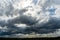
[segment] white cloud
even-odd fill
[[[31,27],[26,25],[26,24],[15,24],[15,26],[23,28],[29,27]]]

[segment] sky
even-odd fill
[[[52,36],[56,37],[60,36],[59,32],[60,34],[60,26],[59,28],[60,24],[60,10],[59,12],[60,8],[60,1],[58,0],[0,0],[0,34],[1,38],[3,34],[3,37],[7,36],[12,36],[10,35],[14,36],[18,36],[18,34],[29,34],[35,32],[37,34],[43,35],[41,37],[45,35],[45,37],[49,37],[48,36],[52,37]],[[55,13],[53,11],[53,15],[50,15],[49,11],[47,10],[51,8],[50,7],[54,7],[56,8]],[[53,10],[52,8],[50,9]]]

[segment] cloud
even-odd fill
[[[49,0],[45,0],[44,2],[43,0],[38,0],[37,3],[35,6],[34,3],[32,3],[32,0],[30,1],[30,0],[28,0],[26,1],[26,0],[20,1],[18,0],[18,1],[17,0],[14,0],[12,1],[12,0],[8,1],[7,0],[4,0],[3,1],[1,0],[1,2],[4,2],[0,4],[4,4],[5,3],[5,4],[8,4],[5,6],[5,5],[0,6],[1,8],[0,8],[0,14],[2,15],[0,16],[1,20],[0,20],[0,25],[1,27],[0,27],[1,29],[0,29],[1,31],[0,31],[0,35],[3,35],[4,36],[4,35],[13,35],[13,34],[19,34],[20,32],[21,34],[30,34],[30,33],[35,32],[36,34],[41,34],[41,35],[44,35],[44,34],[50,34],[51,33],[51,35],[55,36],[53,35],[57,30],[60,29],[59,25],[60,26],[60,19],[59,16],[58,17],[54,15],[54,17],[50,15],[48,15],[46,16],[45,12],[46,12],[45,8],[47,8],[48,6],[50,6],[50,3],[48,4],[48,2]],[[58,34],[57,36],[60,35],[58,33],[55,33]],[[17,25],[14,25],[17,24]],[[40,4],[40,3],[42,3]],[[46,5],[48,5],[46,6]],[[2,8],[2,7],[4,7]],[[4,28],[6,28],[4,29]],[[4,31],[4,30],[6,30]],[[28,2],[29,2],[29,3]],[[24,24],[24,25],[23,25]]]

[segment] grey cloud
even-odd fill
[[[33,32],[40,34],[46,34],[55,32],[56,30],[60,28],[59,25],[60,27],[60,19],[54,18],[55,17],[50,17],[50,18],[47,23],[40,23],[42,24],[37,23],[41,20],[37,21],[36,18],[31,17],[31,16],[24,15],[22,14],[26,12],[29,11],[25,9],[17,10],[19,9],[14,10],[14,8],[12,6],[12,4],[10,5],[3,11],[7,10],[6,13],[6,15],[11,15],[15,13],[19,14],[18,13],[21,15],[13,19],[8,20],[8,23],[5,22],[5,19],[4,21],[0,21],[0,26],[2,27],[7,26],[7,32],[2,32],[0,31],[1,32],[0,35],[8,35],[21,33],[24,34],[29,34]],[[13,24],[22,24],[20,23],[28,25],[29,26],[31,27],[27,27],[24,29],[21,27],[17,27]],[[43,5],[43,7],[44,7],[44,6]],[[45,7],[46,7],[46,6],[45,5]],[[44,11],[44,8],[43,9]],[[11,12],[12,12],[12,13],[11,14]]]
[[[25,29],[20,29],[22,30],[21,33],[32,33],[33,32],[45,34],[43,33],[52,33],[56,31],[56,30],[60,28],[59,26],[60,24],[59,22],[60,20],[54,18],[50,18],[50,19],[47,23],[43,24],[42,23],[42,27],[41,24],[34,26],[32,25],[34,24],[27,23],[26,22],[24,23],[28,25],[29,24],[30,24],[30,27],[26,27]],[[11,26],[11,29],[12,27],[9,23],[9,26]],[[19,31],[17,27],[16,29]],[[15,22],[16,22],[16,21],[15,20]],[[32,22],[32,21],[31,20],[31,22]],[[12,22],[11,21],[11,23],[12,23]],[[18,23],[18,22],[17,21],[17,23]],[[19,21],[19,23],[20,23],[20,22]],[[22,23],[22,22],[21,21],[21,23]],[[15,26],[14,25],[14,27],[15,27]],[[38,27],[37,28],[37,26],[38,26]]]

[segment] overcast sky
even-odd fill
[[[60,27],[60,1],[58,0],[0,0],[0,31],[1,29],[0,35],[8,35],[8,32],[10,34],[14,33],[12,34],[19,33],[24,33],[22,34],[26,33],[30,33],[35,32],[42,35],[43,34],[49,34],[52,36],[60,36],[59,32],[60,32],[59,28],[60,29],[59,25]],[[55,15],[51,16],[50,14],[49,16],[49,12],[46,11],[46,7],[47,8],[51,6],[54,6],[56,8]],[[6,34],[3,33],[6,32]],[[55,34],[57,35],[52,35]],[[50,1],[52,2],[49,2]],[[54,17],[53,18],[53,16],[54,16]],[[52,34],[50,34],[50,33],[51,33]]]

